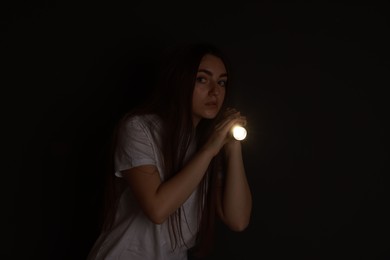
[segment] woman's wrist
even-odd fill
[[[224,149],[225,155],[228,157],[233,154],[239,152],[241,152],[241,142],[236,140],[232,140],[225,144]]]

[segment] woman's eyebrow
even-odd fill
[[[214,75],[213,74],[212,72],[206,69],[199,69],[198,72],[203,72],[209,75],[210,76]],[[226,77],[227,75],[227,73],[223,73],[218,77]]]

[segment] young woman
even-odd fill
[[[196,44],[186,46],[175,51],[162,68],[156,91],[148,105],[127,114],[118,125],[114,142],[113,158],[114,166],[111,182],[113,190],[103,230],[89,254],[88,259],[157,259],[188,259],[189,251],[195,256],[205,256],[211,251],[213,243],[213,230],[216,216],[233,231],[243,231],[249,224],[252,206],[252,198],[244,167],[240,142],[232,137],[231,130],[234,125],[246,125],[246,120],[236,109],[225,109],[229,74],[225,58],[217,48],[208,44]]]

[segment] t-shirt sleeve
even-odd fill
[[[130,119],[120,131],[119,130],[116,148],[114,156],[115,166],[115,176],[122,177],[121,171],[142,165],[156,165],[156,160],[153,147],[150,131],[139,119],[137,116],[136,118]]]

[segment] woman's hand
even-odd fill
[[[227,115],[233,114],[234,117],[235,115],[235,120],[236,120],[231,127],[229,131],[229,140],[225,143],[224,147],[226,154],[228,154],[235,149],[239,149],[241,146],[241,142],[233,138],[232,129],[235,125],[239,125],[245,127],[247,123],[246,118],[247,117],[241,116],[240,112],[235,109],[229,108],[226,112]]]
[[[230,149],[236,144],[240,142],[233,138],[231,130],[232,130],[233,126],[237,125],[246,126],[246,118],[240,114],[240,112],[233,108],[228,108],[224,113],[222,121],[216,125],[215,129],[213,133],[205,144],[204,149],[211,150],[214,157],[219,152],[222,147],[226,145],[226,149]]]

